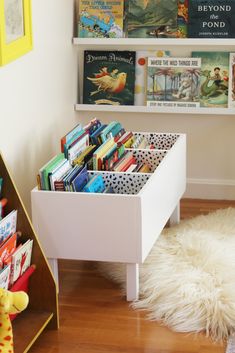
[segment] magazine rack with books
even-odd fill
[[[127,300],[138,298],[138,264],[143,263],[164,226],[170,218],[171,222],[179,221],[179,201],[185,190],[186,184],[186,138],[184,134],[176,134],[134,133],[138,135],[145,135],[149,142],[153,142],[159,149],[151,150],[144,149],[133,151],[139,160],[149,161],[151,173],[101,172],[104,178],[106,186],[112,185],[115,194],[96,194],[96,193],[48,191],[33,189],[31,193],[33,223],[52,266],[55,276],[57,276],[57,258],[119,262],[127,264]]]
[[[14,353],[20,353],[27,352],[30,348],[35,340],[46,327],[54,329],[58,328],[57,290],[56,289],[56,284],[43,253],[28,216],[12,179],[4,161],[0,153],[0,176],[3,177],[4,183],[4,195],[8,200],[6,207],[6,212],[13,209],[17,209],[18,212],[17,227],[22,233],[22,241],[26,241],[28,239],[33,239],[33,244],[32,263],[37,267],[30,279],[28,291],[29,299],[29,304],[26,310],[17,316],[17,318],[13,321],[14,343]]]

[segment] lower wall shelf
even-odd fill
[[[140,113],[152,113],[157,114],[155,113],[182,114],[194,114],[199,115],[197,114],[214,115],[235,115],[235,108],[183,108],[175,107],[171,109],[168,107],[157,107],[137,106],[133,105],[128,106],[120,105],[103,105],[81,104],[75,104],[75,110],[80,112],[84,111],[95,112],[117,112]]]

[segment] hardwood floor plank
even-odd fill
[[[197,335],[191,334],[176,333],[156,322],[148,320],[145,312],[132,310],[130,304],[126,302],[124,294],[118,285],[105,278],[97,271],[95,263],[82,261],[60,260],[59,265],[60,289],[59,299],[60,315],[60,329],[56,331],[45,331],[30,350],[31,353],[147,353],[225,353],[225,345],[212,343],[203,333]],[[181,201],[181,218],[183,219],[210,212],[220,208],[235,207],[235,201],[217,201],[186,199]]]

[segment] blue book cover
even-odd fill
[[[87,168],[88,167],[84,166],[75,177],[72,181],[72,187],[73,191],[79,192],[82,191],[83,187],[87,184],[89,178],[88,175]]]
[[[89,181],[85,186],[83,190],[85,192],[99,193],[103,193],[105,189],[105,186],[103,178],[101,174],[94,174]]]
[[[235,38],[235,23],[234,19],[235,7],[235,0],[190,0],[189,3],[189,9],[188,32],[188,37],[195,38]]]

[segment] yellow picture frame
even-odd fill
[[[25,54],[31,50],[33,45],[32,40],[32,25],[31,4],[31,0],[21,0],[22,2],[22,36],[18,37],[17,38],[7,42],[7,22],[5,17],[6,13],[5,9],[6,1],[11,2],[8,0],[0,0],[0,66],[4,65],[20,57]],[[13,15],[11,21],[15,20]],[[19,20],[17,17],[17,24],[18,26]]]

